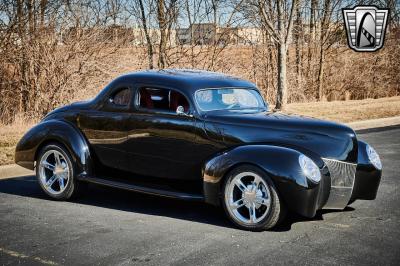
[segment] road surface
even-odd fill
[[[314,219],[307,219],[291,214],[285,223],[273,231],[256,233],[239,230],[232,227],[225,217],[222,210],[203,204],[178,201],[100,187],[92,186],[85,197],[71,202],[59,202],[50,200],[42,193],[33,176],[21,177],[12,177],[0,180],[0,265],[13,265],[17,264],[72,265],[90,264],[107,265],[167,265],[234,265],[249,264],[260,265],[265,264],[356,265],[398,265],[400,258],[400,179],[398,167],[400,166],[400,127],[392,127],[385,130],[367,130],[359,134],[359,138],[368,141],[381,154],[385,172],[375,201],[357,201],[343,211],[320,211]]]

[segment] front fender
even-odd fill
[[[17,144],[15,154],[15,162],[19,165],[32,170],[34,169],[36,157],[43,144],[53,141],[61,143],[67,148],[71,155],[74,163],[77,167],[77,174],[81,174],[90,173],[91,169],[91,158],[88,144],[82,133],[74,125],[62,120],[45,120],[35,126],[27,132]]]
[[[206,162],[203,170],[204,192],[206,202],[216,205],[220,203],[223,180],[226,174],[234,167],[240,164],[252,164],[264,170],[268,176],[272,179],[281,197],[288,207],[290,209],[305,216],[311,217],[315,215],[316,210],[322,206],[326,201],[329,193],[322,193],[330,190],[326,186],[330,184],[330,179],[326,168],[322,165],[320,169],[323,176],[318,184],[311,181],[304,175],[298,161],[300,155],[299,151],[292,149],[283,147],[268,145],[247,145],[237,147],[217,155]],[[328,179],[329,183],[323,179]]]

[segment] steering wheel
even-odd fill
[[[227,109],[232,109],[234,107],[240,107],[241,105],[237,102],[236,102],[232,104],[227,107]]]

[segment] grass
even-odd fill
[[[400,96],[386,98],[345,101],[323,102],[298,103],[288,104],[286,111],[288,113],[299,114],[334,121],[345,123],[372,119],[399,116],[400,114]],[[0,165],[10,164],[14,163],[14,153],[16,144],[25,132],[34,125],[34,122],[25,121],[22,119],[18,119],[11,125],[0,125]]]
[[[294,103],[287,106],[286,112],[295,114],[299,114],[338,122],[345,123],[365,120],[389,117],[398,116],[400,115],[400,96],[393,97],[374,99],[355,100],[345,101],[321,102],[299,103]]]
[[[22,119],[18,117],[13,124],[9,125],[0,125],[0,165],[10,164],[14,163],[14,157],[15,147],[17,143],[24,133],[30,128],[34,125],[34,122],[29,122]]]

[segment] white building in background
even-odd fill
[[[176,41],[178,45],[190,44],[191,40],[190,28],[179,28],[177,29],[176,30]]]
[[[249,28],[238,28],[237,34],[238,38],[238,44],[248,45],[255,44],[259,44],[263,42],[263,36],[262,31],[258,28],[253,28],[247,27]]]
[[[135,28],[132,30],[133,38],[132,43],[135,45],[143,45],[147,44],[145,33],[143,29],[144,28]],[[158,29],[151,28],[147,30],[152,44],[159,44],[160,40],[160,30]],[[176,37],[176,30],[172,29],[167,31],[168,38],[167,38],[170,45],[174,46],[177,42]]]
[[[220,27],[213,23],[201,23],[199,24],[193,24],[188,28],[181,28],[176,30],[176,37],[177,43],[182,45],[186,44],[205,45],[209,45],[214,43],[221,44],[230,44],[235,45],[239,44],[244,45],[257,44],[262,42],[262,34],[261,30],[257,28],[225,27]]]
[[[179,45],[193,44],[196,45],[208,45],[213,43],[217,35],[217,26],[213,23],[196,23],[191,25],[187,28],[180,28],[176,29],[176,44]]]
[[[169,45],[173,46],[178,45],[187,45],[191,44],[196,45],[210,45],[215,43],[225,45],[250,45],[262,43],[263,38],[261,30],[257,28],[243,27],[220,27],[213,23],[196,23],[187,28],[182,28],[172,29],[167,32]],[[132,43],[135,45],[144,45],[147,43],[143,28],[132,28]],[[159,44],[160,38],[160,30],[152,28],[148,30],[151,41],[154,44]]]

